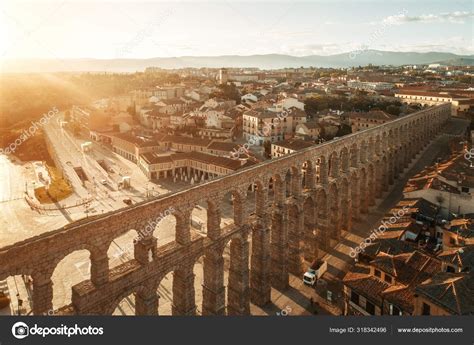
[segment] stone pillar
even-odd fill
[[[335,178],[337,178],[339,175],[339,159],[336,155],[332,155],[330,158],[330,177]]]
[[[352,218],[355,222],[356,221],[360,220],[360,199],[359,184],[360,180],[358,177],[354,177],[356,178],[351,179],[350,186],[350,190],[352,202]]]
[[[34,315],[46,315],[53,310],[53,306],[52,302],[53,298],[53,284],[50,277],[45,277],[41,274],[37,274],[33,276],[33,294],[32,298],[33,302],[33,306],[32,307]]]
[[[369,213],[368,212],[369,200],[369,193],[368,189],[367,176],[361,176],[359,183],[360,209],[360,213],[365,214]],[[378,181],[374,181],[370,184],[375,185],[376,185]]]
[[[385,160],[381,159],[382,169],[383,174],[382,175],[382,191],[384,192],[388,191],[389,181],[389,172],[390,168],[389,167],[388,160],[384,161]]]
[[[268,219],[265,208],[267,195],[268,195],[266,189],[260,186],[256,194],[256,211],[257,219],[252,232],[252,250],[250,280],[250,297],[252,302],[260,307],[271,301],[270,270],[270,230],[268,224]]]
[[[203,296],[203,300],[202,315],[225,315],[225,298],[224,275],[224,260],[222,255],[223,249],[214,249],[207,251],[204,257],[204,273]]]
[[[317,230],[318,247],[323,251],[327,253],[329,251],[330,247],[330,237],[327,214],[324,216],[320,214],[318,217]]]
[[[194,278],[193,267],[195,266],[190,264],[180,268],[176,269],[173,274],[173,296],[172,315],[195,315],[196,309],[195,301]]]
[[[307,166],[305,178],[305,188],[308,189],[314,189],[315,187],[315,169],[312,163],[308,162],[307,161]]]
[[[141,315],[148,316],[154,316],[158,315],[158,297],[156,291],[150,291],[146,290],[148,291],[139,292],[135,294],[135,314],[141,316]]]
[[[348,197],[341,201],[341,209],[342,213],[341,226],[345,231],[350,232],[352,229],[352,201],[350,196],[348,196]]]
[[[231,240],[230,247],[230,264],[228,284],[228,315],[250,315],[250,299],[249,276],[249,244],[245,234],[244,238],[235,238]]]
[[[217,200],[208,202],[207,219],[207,236],[211,239],[217,239],[220,237],[221,233],[220,222],[221,224],[221,217],[219,205],[220,201]]]
[[[283,202],[284,188],[283,183],[275,183],[275,201],[273,206],[271,224],[271,285],[279,290],[283,290],[287,288],[289,284],[288,263],[288,242],[287,225],[288,221],[287,216],[286,206]]]
[[[358,168],[359,166],[359,162],[363,159],[362,154],[358,148],[354,148],[356,149],[350,151],[350,157],[351,163],[350,161],[350,166],[354,168]],[[365,160],[365,155],[364,158]]]
[[[298,276],[303,273],[304,268],[303,263],[303,258],[302,256],[303,252],[301,247],[302,237],[304,229],[304,221],[303,212],[298,209],[296,205],[288,205],[288,234],[289,256],[289,271],[294,274]]]
[[[157,255],[157,240],[154,236],[149,236],[136,242],[134,246],[134,258],[143,265],[149,263],[151,258],[153,261]]]
[[[325,185],[329,184],[328,183],[328,168],[326,160],[323,160],[320,164],[319,170],[320,180],[320,184]]]
[[[270,232],[268,228],[262,224],[257,223],[254,228],[252,234],[252,248],[250,285],[251,291],[251,301],[258,306],[262,306],[271,301],[270,270]]]
[[[185,209],[179,210],[176,214],[176,243],[183,245],[188,245],[191,241],[191,217],[192,209]]]
[[[333,195],[329,194],[329,206],[330,204],[329,213],[329,218],[330,222],[328,225],[331,230],[329,231],[331,240],[334,240],[335,243],[331,243],[331,245],[339,242],[341,238],[341,203],[339,198],[337,195]]]
[[[300,198],[302,193],[302,175],[300,170],[293,170],[291,174],[291,190],[292,196],[296,198]]]
[[[375,197],[379,199],[382,198],[383,191],[384,177],[384,171],[383,162],[384,161],[380,160],[379,161],[375,163],[376,168],[375,173]],[[370,180],[369,183],[367,184],[370,184]]]
[[[395,176],[394,171],[394,157],[391,155],[388,156],[387,169],[387,184],[389,185],[393,185],[394,183]]]
[[[96,250],[91,252],[90,256],[91,264],[91,281],[95,286],[99,286],[104,284],[108,282],[109,265],[109,261],[107,253],[107,250]]]
[[[303,250],[303,256],[305,260],[311,262],[318,258],[318,248],[316,234],[315,235],[316,230],[315,219],[316,221],[315,212],[315,207],[311,202],[311,210],[308,210],[308,206],[304,206],[303,215],[304,213],[304,232],[303,237],[304,241]]]

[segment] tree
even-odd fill
[[[135,102],[132,103],[134,104],[128,107],[127,108],[127,113],[128,113],[136,120],[138,120],[137,115],[136,109]]]
[[[401,113],[400,108],[394,105],[390,105],[386,107],[386,112],[392,115],[398,116]]]
[[[337,137],[341,137],[352,133],[352,129],[351,126],[344,124],[342,124],[339,128],[337,133],[336,135]]]

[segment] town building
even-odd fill
[[[352,112],[348,114],[349,119],[352,130],[353,133],[358,131],[363,130],[374,127],[393,120],[397,118],[397,117],[380,110],[373,110],[366,112]]]

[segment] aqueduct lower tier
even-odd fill
[[[173,272],[173,295],[172,314],[177,315],[193,315],[196,311],[193,268],[196,261],[202,256],[204,273],[202,314],[213,315],[229,314],[236,315],[249,314],[250,302],[262,306],[270,301],[271,287],[282,289],[288,287],[289,273],[301,274],[303,259],[312,260],[339,240],[342,230],[351,231],[352,222],[363,217],[413,159],[435,136],[450,116],[450,104],[444,104],[414,113],[386,124],[363,131],[277,159],[262,163],[220,178],[95,218],[83,220],[13,245],[0,249],[0,280],[13,275],[30,275],[33,279],[33,313],[40,316],[52,309],[53,286],[51,278],[57,264],[73,251],[87,249],[90,253],[91,267],[90,278],[72,287],[72,305],[64,308],[65,312],[80,314],[111,314],[122,299],[131,293],[135,294],[136,315],[156,315],[158,302],[157,287],[168,272]],[[153,222],[171,206],[175,210],[176,232],[175,241],[159,247],[153,234],[147,233],[134,245],[135,258],[109,270],[107,251],[113,240],[131,230],[143,231],[149,222]],[[195,204],[207,202],[207,232],[205,236],[192,231],[190,217]],[[233,224],[221,226],[220,208],[225,195],[233,195]],[[230,242],[230,262],[227,302],[225,298],[223,250]],[[255,193],[255,204],[249,205],[246,201],[247,193]]]

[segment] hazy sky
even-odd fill
[[[404,51],[446,51],[462,54],[474,54],[473,37],[474,2],[459,0],[427,1],[408,0],[402,1],[381,0],[363,1],[260,1],[256,0],[239,2],[229,0],[201,1],[94,1],[64,0],[44,1],[0,0],[0,58],[32,57],[53,58],[75,58],[82,57],[105,58],[142,58],[162,56],[174,56],[281,53],[300,56],[314,54],[326,55],[360,49],[361,45],[373,49]]]

